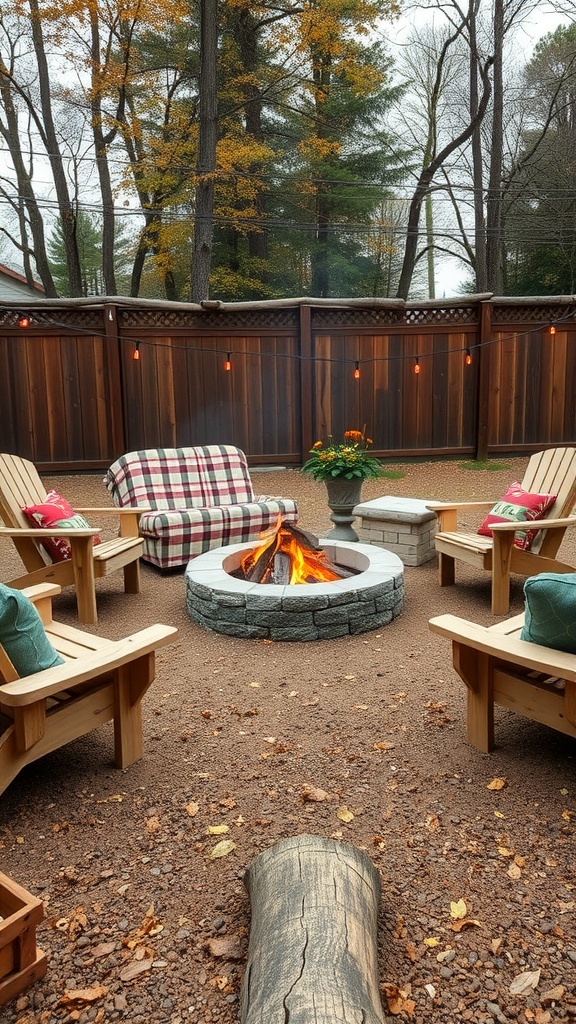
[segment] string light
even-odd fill
[[[553,336],[556,335],[556,328],[555,324],[551,324],[549,328],[549,334]]]
[[[420,374],[420,369],[419,358],[418,355],[415,359],[414,372],[416,374]]]
[[[231,371],[231,354],[232,353],[228,352],[227,357],[224,363],[224,370],[227,371]]]
[[[466,348],[465,363],[467,365],[471,365],[472,363],[472,357],[469,347],[467,350]]]
[[[18,324],[19,328],[24,329],[28,328],[30,325],[30,316],[23,314],[19,314]]]
[[[355,363],[354,376],[355,380],[360,378],[360,372],[359,363],[358,359]]]
[[[134,361],[139,361],[140,359],[140,341],[136,341],[135,346],[132,357]]]

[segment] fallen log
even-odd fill
[[[385,1024],[379,993],[377,957],[377,927],[380,887],[378,872],[366,854],[349,844],[314,835],[302,835],[282,840],[259,855],[248,868],[244,880],[250,899],[252,916],[247,964],[240,999],[240,1024]]]

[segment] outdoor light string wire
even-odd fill
[[[119,336],[119,340],[134,346],[132,355],[133,361],[141,361],[141,348],[148,347],[214,355],[222,358],[224,371],[232,371],[232,356],[248,357],[253,356],[297,360],[301,362],[350,364],[353,368],[353,377],[359,380],[361,364],[372,364],[397,360],[408,360],[414,363],[413,371],[417,376],[421,371],[421,360],[446,355],[465,353],[465,365],[471,365],[473,361],[473,352],[489,346],[528,337],[546,330],[552,336],[556,335],[558,326],[570,320],[574,320],[574,314],[570,313],[556,318],[547,324],[498,338],[492,338],[482,343],[467,343],[461,347],[430,352],[353,358],[292,353],[255,351],[228,348],[224,350],[148,341],[128,336]],[[22,331],[37,326],[56,327],[79,334],[84,334],[103,339],[110,337],[104,333],[81,327],[71,327],[50,317],[38,318],[35,314],[23,312],[21,308],[12,308],[4,307],[7,311],[15,313],[18,318],[18,326]]]

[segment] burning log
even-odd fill
[[[348,578],[355,573],[349,569],[339,566],[327,556],[316,537],[309,532],[291,523],[282,521],[273,533],[264,537],[261,544],[253,549],[242,561],[241,567],[233,574],[238,578],[257,583],[277,583],[290,584],[324,582]]]

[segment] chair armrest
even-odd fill
[[[571,654],[519,639],[516,635],[507,635],[501,632],[492,632],[491,628],[485,627],[453,615],[443,615],[430,619],[428,624],[431,631],[460,644],[479,651],[497,659],[572,681],[576,681],[576,657]]]
[[[60,585],[44,583],[28,587],[22,589],[22,593],[34,604],[44,626],[48,626],[53,622],[52,607],[52,598],[60,594],[62,589]]]
[[[81,514],[112,515],[119,517],[120,525],[120,536],[125,538],[132,537],[138,537],[139,533],[139,524],[142,514],[153,510],[147,506],[128,507],[120,508],[113,506],[108,507],[88,508],[79,508],[75,509]]]
[[[439,502],[430,502],[426,504],[426,508],[432,511],[436,512],[448,510],[460,510],[490,508],[495,504],[495,500],[483,502],[453,502],[449,503]]]
[[[440,533],[445,532],[456,532],[458,525],[458,515],[459,511],[486,510],[492,509],[495,501],[488,501],[486,502],[467,502],[451,503],[429,502],[426,506],[430,511],[435,512],[439,520],[438,527]]]
[[[576,525],[576,517],[556,519],[546,519],[526,520],[511,522],[493,524],[489,527],[493,531],[503,532],[510,531],[517,531],[529,527],[533,529],[565,528],[571,525]]]
[[[138,658],[154,652],[158,648],[172,641],[178,630],[174,627],[161,624],[156,624],[135,633],[121,641],[114,641],[84,657],[78,658],[6,684],[0,684],[0,703],[15,707],[22,707],[33,703],[113,670]]]
[[[0,527],[0,536],[13,537],[11,538],[25,537],[41,539],[48,537],[64,537],[68,539],[92,537],[102,532],[97,528],[69,529],[52,527],[42,528],[36,528],[4,527]]]
[[[43,583],[21,589],[21,592],[34,604],[43,599],[49,597],[51,598],[60,594],[62,589],[60,585],[56,584]]]

